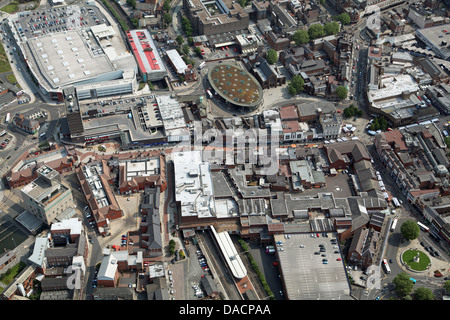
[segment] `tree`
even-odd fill
[[[321,24],[314,24],[310,26],[308,30],[308,34],[310,39],[316,39],[324,36],[325,32],[324,31],[324,26]]]
[[[266,59],[269,64],[275,64],[278,60],[278,56],[277,52],[273,49],[269,49],[266,54]]]
[[[192,36],[192,27],[191,23],[189,19],[185,17],[183,17],[181,23],[184,31],[187,36]]]
[[[415,299],[418,300],[434,300],[434,296],[432,290],[428,288],[422,287],[420,287],[416,289],[414,293],[415,295]]]
[[[246,4],[247,6],[248,0],[238,0],[238,3],[242,6],[240,7],[245,8]]]
[[[139,28],[139,18],[133,18],[132,17],[131,22],[135,28]]]
[[[304,30],[298,30],[294,33],[293,37],[293,41],[297,44],[295,45],[300,46],[309,42],[309,38],[308,31]]]
[[[413,281],[410,280],[410,276],[407,273],[403,272],[399,274],[393,279],[393,284],[395,285],[395,289],[398,294],[403,297],[411,293],[412,290],[414,285]]]
[[[136,0],[126,0],[126,3],[134,9],[136,8]]]
[[[193,37],[192,36],[188,36],[190,37],[187,37],[187,42],[189,45],[193,45],[194,43]]]
[[[291,80],[288,86],[288,91],[291,95],[295,95],[298,94],[303,91],[304,81],[304,79],[299,75],[295,75]]]
[[[345,108],[343,113],[344,117],[345,118],[349,118],[354,116],[358,116],[358,117],[362,116],[363,113],[361,109],[359,109],[352,104],[352,105],[348,106],[350,107]]]
[[[180,47],[184,42],[184,40],[183,36],[179,35],[176,37],[176,41]]]
[[[194,47],[193,52],[194,50],[194,52],[197,56],[201,57],[201,48],[199,47]]]
[[[187,56],[190,52],[190,47],[186,44],[185,44],[182,49],[183,53]]]
[[[335,35],[339,32],[340,28],[339,22],[333,21],[332,22],[326,23],[324,27],[324,31],[326,35],[330,35],[334,34]]]
[[[172,21],[172,15],[169,13],[165,13],[163,16],[164,23],[166,24],[170,24]]]
[[[349,17],[348,13],[345,12],[341,14],[336,17],[336,20],[340,22],[342,23],[340,24],[346,25],[350,23],[350,15]]]
[[[445,144],[446,142],[447,148],[449,148],[450,150],[450,137],[445,137],[444,140]]]
[[[401,227],[401,231],[402,237],[408,240],[412,240],[416,239],[419,235],[420,231],[420,228],[415,221],[411,220],[408,220],[404,222]]]
[[[288,87],[288,90],[289,94],[292,94],[290,95],[295,96],[297,94],[297,90],[291,83]]]
[[[170,0],[165,0],[163,4],[163,10],[167,13],[169,13],[170,9],[171,9]]]
[[[344,86],[338,86],[336,89],[336,94],[339,100],[343,100],[347,98],[348,93],[348,89]]]
[[[450,293],[450,280],[446,281],[444,284],[444,288],[447,293]]]

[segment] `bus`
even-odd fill
[[[199,69],[201,69],[207,64],[205,62],[201,62],[199,65]]]
[[[400,207],[400,203],[398,199],[395,197],[391,200],[393,201],[394,205],[396,208]]]
[[[11,118],[11,114],[9,113],[7,113],[5,121],[7,123],[9,123]]]
[[[387,261],[387,259],[383,259],[382,261],[384,269],[386,273],[386,274],[390,274],[391,271]]]
[[[392,233],[395,229],[398,221],[398,219],[394,219],[394,220],[391,226],[391,229],[390,229]]]
[[[430,229],[423,224],[419,222],[417,222],[418,225],[422,231],[428,232],[429,230]]]
[[[0,137],[4,136],[7,132],[5,131],[7,130],[2,130],[4,131],[0,132]]]
[[[214,98],[213,97],[213,96],[210,90],[208,88],[206,91],[210,99]]]

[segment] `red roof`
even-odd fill
[[[298,119],[298,117],[297,108],[293,105],[289,105],[291,106],[285,106],[280,108],[280,116],[281,120],[287,120],[294,119]]]

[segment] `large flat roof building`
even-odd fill
[[[439,25],[427,28],[421,29],[416,30],[416,36],[428,46],[429,46],[431,50],[437,54],[441,58],[447,60],[450,56],[450,50],[449,35],[448,30],[450,30],[450,24],[446,24],[442,25]]]
[[[77,4],[60,8],[62,12],[46,11],[31,16],[26,12],[21,12],[11,16],[8,24],[11,31],[15,34],[18,50],[25,60],[32,76],[38,83],[42,92],[49,95],[54,100],[63,101],[62,90],[69,86],[80,86],[77,96],[81,99],[94,98],[111,95],[133,93],[137,88],[137,67],[133,54],[129,52],[116,27],[109,24],[96,6],[85,5],[82,9]],[[92,11],[97,18],[96,23],[92,21],[92,16],[85,10]],[[82,21],[83,25],[74,21]]]
[[[175,187],[176,201],[179,206],[182,219],[185,217],[206,218],[210,218],[215,216],[215,203],[212,177],[209,163],[202,160],[202,153],[199,151],[189,151],[187,152],[177,152],[172,154],[174,163],[175,181]]]

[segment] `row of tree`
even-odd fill
[[[410,275],[404,272],[397,275],[393,280],[393,285],[394,283],[396,293],[404,300],[412,300],[414,296],[416,300],[434,300],[435,298],[433,293],[431,289],[423,287],[418,287],[413,291],[414,286],[414,282],[410,279]],[[444,284],[444,289],[448,292],[450,292],[450,281],[446,281]],[[411,296],[412,291],[413,292],[413,296]]]
[[[304,29],[298,30],[293,34],[293,40],[296,44],[298,46],[305,44],[312,40],[323,37],[327,35],[332,35],[332,34],[336,35],[340,30],[340,26],[338,22],[333,21],[327,23],[323,25],[319,23],[311,25],[308,30]]]
[[[368,130],[377,131],[379,130],[386,131],[389,126],[388,122],[387,121],[384,117],[375,117],[373,120],[372,125],[371,123]]]

